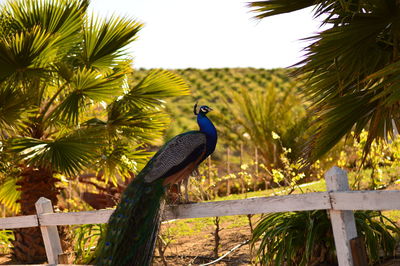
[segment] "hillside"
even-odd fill
[[[172,119],[170,127],[164,136],[166,140],[182,132],[189,130],[198,129],[193,114],[193,104],[198,101],[200,105],[208,105],[217,111],[208,114],[214,121],[218,121],[217,116],[220,115],[226,116],[229,120],[231,113],[229,108],[236,108],[229,105],[232,91],[239,91],[244,88],[249,91],[265,91],[268,87],[273,86],[283,91],[291,90],[294,94],[298,92],[298,87],[295,82],[294,78],[290,76],[290,70],[284,69],[269,69],[244,68],[196,69],[190,68],[186,69],[171,70],[181,76],[189,83],[192,95],[174,99],[167,103],[167,111],[171,115]],[[131,83],[135,84],[150,71],[142,68],[133,72]],[[224,134],[220,134],[219,145],[225,145],[229,142]],[[215,157],[222,158],[222,149],[217,149]],[[217,128],[221,126],[216,122]],[[220,127],[220,133],[223,131]],[[238,146],[233,148],[237,150]]]

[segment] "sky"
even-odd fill
[[[145,24],[144,28],[139,33],[138,38],[128,49],[129,55],[134,57],[134,68],[162,68],[166,69],[187,68],[208,68],[241,67],[270,68],[287,67],[299,61],[302,57],[302,48],[307,45],[301,39],[312,35],[318,31],[320,23],[312,18],[312,10],[308,9],[265,19],[260,21],[253,18],[254,15],[246,5],[246,1],[239,0],[113,0],[91,0],[91,11],[101,16],[119,15],[133,18]],[[0,0],[1,4],[6,0]]]
[[[254,15],[243,0],[204,0],[200,1],[188,0],[91,0],[91,7],[94,12],[103,16],[117,14],[134,18],[145,24],[138,38],[129,50],[134,59],[134,68],[163,68],[167,69],[186,68],[190,67],[195,68],[249,67],[262,68],[268,68],[287,67],[299,61],[302,55],[302,48],[307,44],[299,39],[312,35],[318,31],[320,23],[312,18],[311,9],[296,12],[266,19],[260,21],[253,18]]]

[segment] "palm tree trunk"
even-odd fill
[[[57,205],[57,197],[59,190],[56,186],[57,179],[54,178],[52,172],[46,169],[27,167],[23,167],[21,175],[21,179],[16,184],[20,186],[21,194],[21,198],[18,200],[21,205],[21,215],[31,215],[36,213],[35,202],[41,197],[46,197],[52,201],[53,205]],[[21,263],[41,263],[46,261],[46,255],[41,233],[39,227],[33,228],[23,228],[14,230],[15,240],[13,243],[12,255],[15,260]]]

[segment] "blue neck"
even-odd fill
[[[210,155],[215,149],[215,148],[217,141],[217,132],[215,127],[211,121],[205,114],[201,113],[200,112],[197,116],[197,122],[200,128],[200,131],[206,134],[207,142],[207,147],[206,156]]]

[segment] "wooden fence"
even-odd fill
[[[250,198],[241,200],[231,200],[180,205],[167,207],[164,213],[165,220],[207,217],[254,214],[278,212],[318,210],[328,210],[330,214],[338,260],[340,266],[350,266],[363,265],[362,258],[356,258],[352,252],[352,244],[357,237],[357,233],[354,218],[353,210],[400,210],[400,191],[350,191],[346,172],[337,167],[332,167],[325,175],[327,192],[320,192],[292,195]],[[49,265],[57,265],[62,251],[59,236],[57,230],[57,225],[106,223],[113,210],[104,210],[66,213],[53,213],[53,207],[48,199],[40,198],[36,204],[37,214],[33,215],[4,218],[0,219],[0,229],[7,229],[33,227],[40,226],[48,259]]]

